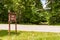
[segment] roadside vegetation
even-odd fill
[[[17,36],[14,31],[11,31],[11,35],[9,37],[8,35],[8,31],[6,30],[0,30],[0,40],[60,40],[60,33],[47,32],[32,32],[22,31],[18,31]]]
[[[10,10],[12,12],[16,12],[17,16],[16,15],[17,19],[17,23],[20,24],[45,24],[54,25],[59,24],[60,26],[60,0],[46,0],[46,4],[45,2],[46,7],[44,8],[42,7],[45,7],[41,5],[43,5],[41,1],[42,0],[0,0],[0,23],[8,23],[8,10]]]

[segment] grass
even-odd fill
[[[0,40],[60,40],[60,33],[56,33],[44,32],[30,32],[22,31],[18,31],[17,36],[14,31],[11,31],[11,35],[9,37],[8,35],[8,31],[6,30],[0,30]]]

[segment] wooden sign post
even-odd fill
[[[8,20],[9,26],[8,33],[10,36],[10,29],[11,31],[10,25],[11,20],[13,22],[15,22],[15,31],[17,34],[17,26],[16,15],[14,12],[9,12],[8,16]]]

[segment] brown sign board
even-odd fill
[[[9,21],[16,21],[16,14],[15,14],[11,12],[9,14]]]
[[[16,15],[15,14],[13,15],[12,13],[10,20],[12,21],[16,21]]]

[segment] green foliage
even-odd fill
[[[1,22],[5,22],[6,24],[7,21],[8,16],[7,18],[8,15],[7,12],[7,8],[4,7],[4,0],[1,0],[0,3],[0,20]]]
[[[50,11],[49,14],[50,15],[49,20],[49,24],[59,24],[60,22],[60,0],[49,0],[50,4],[48,4],[48,8],[49,7],[52,9],[48,11]]]
[[[19,7],[18,7],[18,10],[20,10],[20,14],[19,15],[20,15],[20,17],[18,17],[20,19],[20,21],[18,20],[18,22],[22,22],[22,23],[34,23],[34,24],[39,24],[41,22],[47,21],[45,20],[45,16],[43,14],[45,13],[42,13],[43,12],[43,8],[41,3],[40,0],[20,0],[18,3],[19,3]],[[43,16],[41,16],[42,14]],[[21,3],[21,4],[20,4]],[[19,9],[20,8],[20,9]]]
[[[50,24],[56,24],[60,23],[60,0],[46,0],[48,1],[47,4],[49,5],[46,6],[52,9],[47,9],[47,11],[44,10],[42,6],[42,4],[40,0],[1,0],[0,3],[0,22],[7,23],[8,23],[8,10],[10,10],[16,12],[17,16],[17,23],[26,23],[39,24],[46,22],[48,22]],[[48,4],[48,3],[49,3],[50,4]]]

